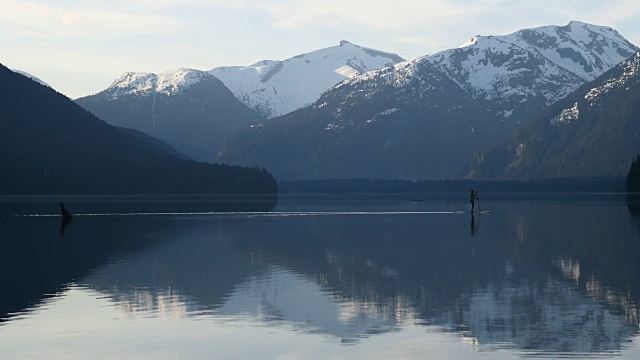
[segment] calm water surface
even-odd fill
[[[401,359],[432,358],[436,359],[589,358],[640,359],[640,203],[616,195],[549,196],[545,197],[484,195],[480,207],[492,213],[473,216],[458,211],[467,209],[466,194],[434,197],[429,195],[281,196],[274,208],[270,200],[245,198],[157,197],[65,198],[67,208],[79,215],[63,227],[56,198],[0,197],[0,359],[73,359],[104,358],[129,359]]]

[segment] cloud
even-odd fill
[[[332,28],[339,27],[364,26],[382,29],[399,29],[408,28],[422,22],[442,22],[455,17],[481,13],[483,8],[474,2],[455,2],[443,0],[395,0],[391,3],[385,0],[280,0],[265,1],[261,0],[156,0],[131,0],[127,2],[130,7],[153,9],[155,12],[170,8],[194,6],[208,6],[212,8],[238,9],[246,11],[262,12],[272,17],[272,25],[276,28],[297,28],[311,26],[324,25]]]
[[[64,0],[55,6],[43,0],[33,1],[3,0],[0,6],[0,19],[39,29],[47,29],[55,32],[65,28],[84,33],[89,32],[93,34],[111,31],[120,34],[168,34],[189,26],[189,13],[185,9],[208,8],[213,18],[217,10],[237,15],[243,12],[261,13],[269,17],[273,29],[293,29],[326,28],[334,30],[355,29],[362,31],[390,31],[390,38],[412,38],[425,37],[425,33],[415,34],[408,33],[427,30],[441,34],[458,29],[468,28],[474,24],[482,24],[486,31],[496,32],[501,30],[548,24],[553,21],[581,20],[615,27],[616,23],[640,15],[640,4],[635,0],[621,0],[605,2],[597,0],[568,0],[560,2],[556,0],[542,0],[534,2],[527,0],[485,0],[481,1],[461,0],[395,0],[391,2],[384,0],[271,0],[267,2],[262,0],[102,0],[87,2]],[[465,36],[480,33],[480,28],[476,31],[465,32]]]
[[[636,16],[640,15],[640,3],[636,0],[597,1],[591,0],[586,1],[572,1],[574,6],[561,6],[551,7],[553,3],[551,1],[547,1],[549,8],[553,8],[557,12],[576,20],[590,21],[597,24],[613,26],[617,23]]]
[[[602,1],[598,0],[541,0],[537,1],[523,0],[484,0],[480,1],[464,0],[395,0],[391,2],[384,0],[272,0],[268,2],[256,0],[238,0],[231,2],[223,0],[186,0],[209,5],[250,9],[268,14],[272,19],[272,27],[282,29],[296,29],[326,27],[334,30],[358,28],[362,31],[390,31],[389,36],[398,38],[423,37],[429,31],[428,37],[434,38],[434,33],[444,37],[449,33],[457,33],[464,32],[465,36],[479,34],[499,34],[511,32],[521,28],[551,24],[562,25],[571,20],[577,20],[615,27],[623,21],[640,16],[640,2],[633,0]],[[165,6],[173,0],[163,0]]]
[[[406,30],[417,27],[432,26],[464,27],[467,22],[483,22],[502,21],[512,17],[521,21],[537,14],[537,19],[543,17],[581,20],[613,25],[617,22],[640,14],[640,4],[635,0],[620,0],[603,2],[599,0],[567,0],[560,2],[556,0],[542,0],[533,2],[529,0],[484,0],[480,1],[462,0],[395,0],[391,2],[384,0],[272,0],[268,2],[259,0],[187,0],[183,1],[171,0],[131,0],[137,3],[153,3],[157,6],[162,7],[190,4],[202,4],[217,7],[244,9],[263,12],[273,17],[272,25],[277,28],[299,28],[323,25],[332,28],[340,27],[347,28],[356,26],[374,29],[384,29],[392,31]]]
[[[32,1],[26,2],[10,0],[5,0],[0,5],[0,21],[17,25],[16,32],[47,38],[61,37],[68,38],[104,37],[128,35],[153,34],[165,34],[175,32],[183,25],[181,20],[166,16],[155,14],[145,14],[139,11],[114,11],[105,7],[100,7],[98,2],[83,7],[73,6],[54,6]]]
[[[274,26],[294,28],[307,26],[315,23],[346,28],[354,26],[393,30],[408,29],[423,22],[441,23],[455,17],[460,17],[481,11],[476,5],[460,5],[439,0],[435,1],[397,0],[391,3],[387,1],[375,0],[355,0],[347,1],[341,0],[303,1],[281,0],[267,6],[262,5],[262,9],[275,17]]]

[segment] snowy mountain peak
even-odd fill
[[[594,25],[576,21],[572,21],[567,26],[549,26],[526,30],[522,30],[514,34],[505,37],[505,41],[511,41],[516,45],[524,45],[528,50],[537,51],[560,66],[576,74],[586,81],[591,81],[613,66],[629,57],[632,53],[636,51],[637,47],[629,42],[616,31],[609,27]]]
[[[266,117],[273,117],[287,113],[316,101],[324,91],[344,80],[365,72],[390,66],[403,61],[398,55],[359,46],[343,39],[338,45],[298,55],[283,61],[266,60],[257,62],[249,66],[231,66],[215,68],[209,72],[220,79],[234,94],[241,101],[262,114]]]
[[[156,87],[157,92],[169,95],[178,93],[184,89],[189,87],[205,79],[212,78],[212,75],[206,72],[198,70],[183,68],[165,72],[158,75],[158,79]]]
[[[418,91],[433,88],[433,84],[429,84],[425,71],[442,73],[474,97],[501,102],[526,101],[527,98],[542,98],[545,103],[550,104],[569,94],[582,84],[595,78],[632,55],[639,49],[611,28],[574,21],[564,26],[547,26],[520,30],[508,35],[498,36],[475,36],[461,47],[443,51],[438,53],[397,64],[391,73],[386,68],[354,77],[340,86],[380,79],[398,88],[420,84]]]
[[[159,74],[139,72],[127,72],[120,76],[106,91],[111,93],[113,98],[125,95],[144,95],[155,92],[170,95],[176,94],[198,82],[204,79],[214,77],[208,73],[203,71],[185,68],[174,69]]]
[[[598,29],[603,29],[609,31],[614,31],[611,27],[592,24],[587,23],[580,21],[575,20],[571,20],[565,27],[568,27],[574,29],[579,29],[581,28],[586,29],[584,28],[590,29],[593,31],[598,31]]]
[[[265,166],[282,180],[358,178],[444,179],[457,177],[461,169],[474,155],[507,138],[518,124],[573,92],[591,78],[596,77],[637,52],[637,48],[612,29],[577,22],[562,26],[548,26],[517,31],[511,34],[498,36],[475,36],[464,47],[451,49],[362,74],[357,74],[326,91],[313,106],[246,130],[230,140],[220,153],[220,160],[232,164]],[[578,98],[570,102],[562,101],[562,108],[551,115],[557,116],[552,123],[558,126],[581,123],[590,108],[586,100]],[[633,79],[594,84],[593,97],[615,87],[609,94],[625,90]],[[614,68],[630,77],[637,72],[633,66]],[[609,98],[601,96],[599,104]]]
[[[20,70],[14,69],[10,69],[14,72],[22,75],[27,77],[36,82],[40,83],[40,84],[51,88],[51,86],[39,78],[26,72]]]
[[[137,94],[149,92],[152,92],[155,87],[155,84],[157,80],[157,75],[150,73],[142,73],[128,72],[123,74],[113,82],[111,86],[106,91],[112,92],[112,96],[115,97],[128,94]]]

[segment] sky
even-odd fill
[[[64,0],[0,0],[0,63],[11,68],[25,71],[40,78],[62,93],[72,98],[94,94],[105,89],[122,73],[130,71],[156,73],[181,67],[209,70],[217,66],[248,65],[264,59],[283,60],[299,54],[337,45],[342,39],[363,46],[397,54],[407,59],[426,55],[459,46],[475,35],[503,35],[525,28],[549,25],[565,25],[572,20],[613,27],[631,42],[640,46],[640,1],[635,0],[390,0]]]

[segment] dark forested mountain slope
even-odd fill
[[[228,134],[236,130],[260,119],[259,115],[238,100],[222,82],[209,73],[188,69],[178,69],[159,74],[139,73],[126,73],[119,78],[107,89],[97,94],[77,99],[77,103],[112,125],[135,129],[168,142],[178,150],[197,160],[213,162],[220,146]]]
[[[524,123],[514,131],[510,139],[490,150],[477,155],[467,173],[467,177],[479,179],[530,179],[572,177],[626,176],[632,161],[640,151],[640,52],[612,69],[594,81],[583,86],[575,92]]]
[[[323,94],[314,105],[253,126],[233,135],[221,150],[220,159],[229,163],[269,167],[277,178],[286,180],[343,178],[420,179],[439,179],[453,177],[473,153],[483,150],[508,137],[518,123],[567,95],[586,82],[590,81],[633,54],[638,49],[611,28],[573,22],[565,26],[551,26],[521,30],[510,35],[477,37],[460,47],[356,76],[337,85]]]
[[[39,84],[0,65],[0,194],[148,193],[264,193],[276,191],[277,186],[270,174],[263,170],[205,164],[184,160],[157,144],[107,124],[54,90]]]
[[[17,73],[27,77],[34,81],[35,81],[45,86],[50,87],[52,87],[50,85],[39,78],[33,75],[23,71],[15,69],[10,69],[13,71]]]

